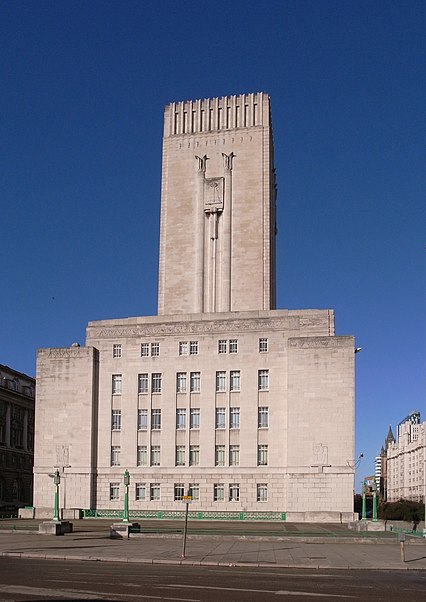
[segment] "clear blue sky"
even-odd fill
[[[366,454],[356,481],[373,472],[373,463],[389,428],[417,407],[425,416],[424,328],[426,144],[426,1],[216,1],[210,4],[197,1],[0,1],[0,162],[2,291],[0,297],[1,335],[0,362],[31,375],[35,373],[35,349],[83,343],[88,320],[156,314],[162,119],[164,105],[172,101],[264,90],[271,95],[278,184],[278,308],[335,308],[337,334],[354,334],[363,352],[357,355],[357,388],[356,451]]]

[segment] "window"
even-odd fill
[[[190,355],[198,355],[198,341],[190,341],[189,350]]]
[[[110,483],[110,488],[109,486],[110,494],[110,500],[113,501],[118,501],[120,496],[120,484],[115,482],[114,483]]]
[[[121,358],[122,356],[122,348],[121,344],[113,344],[112,353],[113,358]]]
[[[151,430],[161,430],[161,409],[154,409],[152,410],[151,411]]]
[[[113,431],[117,431],[121,430],[121,410],[112,410],[112,429]]]
[[[199,501],[200,497],[200,487],[198,483],[190,483],[189,486],[189,495],[191,495],[194,502],[195,501]]]
[[[191,408],[190,411],[190,429],[199,429],[200,427],[200,408]]]
[[[269,424],[269,411],[268,407],[264,406],[258,408],[258,428],[268,428]]]
[[[185,393],[187,389],[187,377],[186,372],[179,372],[177,373],[176,386],[176,391],[179,393]]]
[[[185,466],[185,446],[183,445],[180,445],[176,446],[176,466]]]
[[[142,373],[138,375],[138,393],[140,394],[144,394],[148,393],[148,373]]]
[[[215,424],[215,428],[218,429],[222,429],[226,428],[225,408],[223,407],[218,407],[217,409],[216,407]]]
[[[268,352],[268,339],[266,338],[259,338],[259,351],[260,353],[264,353]]]
[[[264,466],[268,465],[268,446],[266,445],[258,445],[258,465],[260,466]]]
[[[121,394],[122,392],[122,375],[120,374],[113,374],[112,377],[112,394]]]
[[[156,342],[152,342],[154,343],[151,343],[151,356],[154,357],[159,356],[160,354],[160,343]]]
[[[240,371],[238,370],[233,370],[235,371],[230,371],[230,391],[240,391]]]
[[[190,445],[189,456],[189,465],[192,466],[198,466],[199,464],[199,445]]]
[[[137,447],[137,465],[140,466],[147,466],[148,462],[147,453],[147,447],[146,445],[142,445]]]
[[[112,446],[111,449],[111,466],[120,466],[120,446]]]
[[[214,501],[224,501],[224,484],[220,483],[216,483],[215,485],[214,483]]]
[[[193,392],[200,392],[200,372],[191,372],[190,375],[190,391]]]
[[[230,339],[229,342],[229,353],[237,353],[238,351],[238,340],[236,339]]]
[[[153,373],[152,376],[152,393],[161,393],[162,383],[162,374],[160,373]]]
[[[147,417],[147,413],[148,415],[147,409],[139,409],[138,412],[138,430],[147,430],[148,422]]]
[[[260,502],[267,502],[268,500],[268,485],[264,483],[259,483],[261,484],[257,484],[257,501]]]
[[[259,370],[258,373],[258,389],[261,390],[268,390],[269,386],[269,370],[265,369],[267,370]]]
[[[216,445],[215,450],[215,466],[225,466],[225,445]]]
[[[160,446],[151,446],[151,466],[160,466]]]
[[[179,344],[179,354],[180,356],[187,355],[188,353],[188,342],[186,341],[180,341]]]
[[[239,464],[240,446],[238,445],[230,445],[229,448],[229,465],[232,466],[238,466]]]
[[[229,485],[229,501],[239,501],[240,497],[240,488],[239,484],[235,483]]]
[[[218,353],[221,354],[227,353],[227,340],[219,340],[218,343]]]
[[[136,501],[145,501],[147,492],[146,489],[146,484],[144,483],[136,483],[135,488],[135,497]]]
[[[149,355],[149,343],[141,343],[141,357],[148,357]]]
[[[150,500],[153,501],[159,501],[160,499],[160,484],[158,483],[151,483],[150,486]]]
[[[179,429],[185,429],[186,427],[186,409],[182,408],[178,408],[176,411],[176,428]]]
[[[185,494],[185,489],[184,484],[180,483],[175,483],[174,486],[174,501],[181,501],[183,498]]]
[[[239,429],[240,427],[240,408],[238,407],[231,407],[230,410],[230,423],[229,428],[234,429]]]
[[[226,371],[217,371],[216,374],[216,392],[225,392],[226,390]]]

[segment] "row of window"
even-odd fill
[[[228,409],[224,407],[219,407],[215,409],[215,429],[226,429],[226,415],[229,414],[229,429],[240,429],[240,407],[232,407]],[[258,428],[268,428],[269,424],[269,410],[268,406],[258,407]],[[200,408],[191,408],[189,412],[189,429],[200,429]],[[176,429],[187,429],[187,412],[186,408],[178,408],[176,411]],[[151,420],[150,425],[150,430],[161,430],[161,409],[152,409],[150,413]],[[148,430],[148,409],[138,409],[138,430]],[[121,409],[113,409],[111,416],[111,427],[113,431],[121,431]]]
[[[228,454],[228,459],[226,456],[226,445],[215,445],[215,466],[240,466],[240,445],[229,445]],[[148,454],[148,446],[140,444],[137,448],[137,466],[161,466],[161,447],[158,445],[151,446]],[[189,445],[189,455],[187,464],[186,451],[187,449],[185,445],[177,445],[175,449],[175,466],[198,466],[200,459],[200,445]],[[268,445],[257,445],[257,466],[268,466]],[[121,446],[111,446],[111,466],[120,466]]]
[[[176,393],[187,393],[189,383],[189,392],[198,394],[201,390],[201,372],[177,372],[176,377]],[[140,373],[138,376],[138,394],[148,394],[150,382],[151,384],[151,393],[162,393],[162,373]],[[233,393],[241,390],[241,375],[240,370],[231,370],[229,373],[229,390]],[[216,392],[226,392],[228,385],[228,377],[226,371],[216,371]],[[269,369],[258,370],[258,390],[269,390]],[[123,379],[122,374],[112,374],[112,395],[118,395],[122,394],[123,386]]]
[[[218,502],[223,502],[227,499],[229,501],[240,501],[240,483],[231,483],[227,485],[223,483],[213,483],[212,500]],[[135,483],[135,501],[159,501],[161,498],[161,487],[160,483]],[[191,496],[193,501],[200,501],[200,485],[197,483],[190,483],[188,490],[183,483],[174,483],[174,501],[181,501],[186,493]],[[268,502],[268,487],[267,483],[258,483],[256,486],[256,498],[257,502]],[[120,501],[120,482],[110,483],[110,501]]]
[[[199,345],[198,341],[180,341],[178,344],[178,356],[195,355],[199,355]],[[160,356],[160,342],[144,342],[140,344],[140,353],[141,357],[156,357]],[[218,342],[218,354],[224,354],[228,353],[233,354],[238,353],[238,339],[220,339]],[[258,343],[258,349],[260,353],[264,353],[268,352],[268,338],[259,338]],[[123,350],[121,344],[113,344],[112,349],[112,358],[121,358]]]

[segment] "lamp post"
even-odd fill
[[[372,488],[373,486],[373,504],[372,519],[373,521],[377,521],[377,487],[376,478],[375,480],[374,478]]]
[[[129,492],[130,476],[128,470],[126,469],[124,473],[124,484],[125,488],[124,499],[124,507],[123,522],[129,522],[129,496],[128,498]]]
[[[54,503],[54,512],[53,521],[58,522],[59,522],[59,492],[60,476],[59,471],[60,470],[56,469],[53,476],[55,488]]]
[[[362,483],[362,520],[366,520],[366,484],[365,479]]]

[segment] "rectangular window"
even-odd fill
[[[160,343],[156,342],[152,342],[154,343],[151,343],[151,356],[154,357],[159,356],[160,354]]]
[[[268,485],[264,483],[259,483],[261,484],[257,484],[257,501],[260,502],[267,502],[268,500]]]
[[[230,339],[229,342],[229,353],[237,353],[238,351],[238,340],[236,339]]]
[[[152,393],[161,393],[162,385],[162,374],[160,373],[153,373],[152,376]]]
[[[152,410],[151,411],[151,430],[161,430],[161,409],[154,409]]]
[[[240,391],[240,371],[238,370],[233,370],[235,371],[230,371],[230,391]]]
[[[149,343],[145,342],[146,343],[141,343],[141,357],[148,357],[149,355]]]
[[[258,408],[258,428],[268,428],[269,424],[269,411],[268,407],[264,406]]]
[[[239,466],[240,445],[230,445],[229,448],[229,465],[232,466]]]
[[[223,354],[227,352],[227,340],[219,340],[218,343],[218,352],[219,354]]]
[[[160,484],[158,483],[151,483],[150,486],[150,500],[153,501],[159,501],[160,499]]]
[[[176,389],[177,393],[185,393],[187,389],[187,376],[186,372],[179,372],[177,373],[176,384]]]
[[[121,344],[113,344],[112,353],[113,358],[121,358],[122,356],[122,348]]]
[[[179,344],[179,356],[188,355],[188,342],[186,341],[180,341]]]
[[[135,497],[136,501],[145,501],[146,499],[146,484],[144,483],[136,483],[135,488]]]
[[[222,429],[226,428],[226,422],[225,411],[226,411],[224,407],[218,407],[217,409],[216,407],[215,418],[215,428],[218,429]]]
[[[114,483],[110,483],[109,489],[110,493],[110,500],[113,501],[118,501],[120,497],[120,484],[115,482]]]
[[[117,431],[121,430],[121,410],[112,410],[112,429],[113,431]]]
[[[200,392],[200,383],[201,379],[200,376],[200,372],[191,372],[190,375],[190,391],[193,392]]]
[[[147,413],[148,415],[147,409],[139,409],[138,412],[138,430],[147,430],[148,422],[147,417]]]
[[[214,485],[214,501],[224,501],[224,491],[225,491],[223,483],[217,483],[215,484]]]
[[[138,375],[138,393],[140,394],[144,394],[148,393],[148,373],[142,373]]]
[[[226,371],[217,371],[216,374],[216,392],[225,392],[226,390]]]
[[[268,352],[268,339],[266,338],[259,338],[259,351],[260,353],[264,353]]]
[[[229,501],[239,501],[240,497],[240,488],[239,484],[235,483],[229,485]]]
[[[122,393],[122,375],[120,374],[113,374],[112,377],[112,394],[117,394],[117,395]]]
[[[180,483],[175,483],[174,486],[174,501],[181,501],[183,498],[185,494],[185,488],[184,484]]]
[[[151,446],[151,466],[160,466],[160,446]]]
[[[258,445],[258,459],[257,457],[258,462],[258,466],[264,466],[268,465],[268,445]]]
[[[199,429],[200,427],[200,408],[191,408],[190,411],[190,429]]]
[[[142,445],[137,447],[137,466],[147,466],[148,462],[147,453],[147,447],[146,445]]]
[[[190,445],[189,456],[189,465],[192,466],[198,466],[199,464],[199,445]]]
[[[198,355],[198,341],[190,341],[189,351],[190,355]]]
[[[225,445],[216,445],[215,450],[215,466],[225,466]]]
[[[231,407],[230,410],[230,423],[229,425],[230,429],[239,429],[240,427],[240,408],[238,407]]]
[[[269,370],[265,369],[267,370],[259,370],[258,373],[258,389],[261,390],[268,390],[269,388]]]
[[[189,486],[189,494],[192,496],[192,500],[195,501],[199,501],[200,497],[200,487],[198,483],[190,483]]]
[[[182,408],[178,408],[176,411],[176,428],[179,429],[185,429],[186,427],[186,409]]]
[[[120,446],[112,446],[111,449],[111,466],[120,466]]]
[[[185,446],[183,445],[180,445],[176,446],[176,466],[185,466]]]

